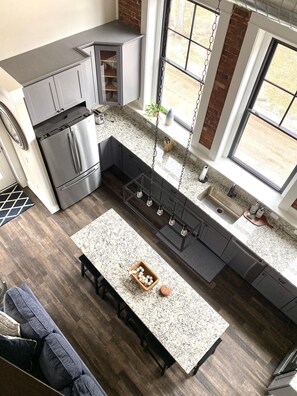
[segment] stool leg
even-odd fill
[[[82,261],[81,264],[81,276],[84,277],[85,273],[85,267]]]
[[[98,280],[94,275],[94,281],[96,294],[99,295],[99,291]]]

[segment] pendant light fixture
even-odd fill
[[[204,62],[204,67],[202,73],[202,77],[200,81],[200,85],[197,97],[187,143],[186,147],[179,179],[177,189],[179,192],[181,185],[189,152],[191,142],[199,108],[207,71],[215,34],[217,28],[220,11],[221,0],[218,0],[218,4],[215,13],[215,18],[212,27],[212,31],[209,40],[209,45],[208,45],[206,58]],[[162,46],[162,54],[157,95],[157,110],[156,121],[154,127],[154,141],[152,161],[151,167],[150,188],[146,205],[151,207],[153,203],[152,196],[152,190],[155,168],[155,161],[157,154],[158,130],[159,129],[161,101],[164,82],[165,70],[165,64],[164,59],[166,56],[167,38],[167,34],[165,34]],[[175,200],[171,216],[170,214],[169,224],[172,228],[176,224],[175,213],[177,203]],[[183,237],[186,237],[189,233],[189,231],[184,223],[179,234]],[[165,26],[168,26],[170,7],[167,7],[164,22]],[[157,211],[157,215],[160,216],[164,213],[161,202]],[[137,191],[137,197],[141,198],[142,190],[140,185]]]

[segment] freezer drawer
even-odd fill
[[[56,189],[56,192],[61,209],[64,209],[72,205],[80,200],[92,192],[100,186],[101,182],[101,177],[100,164],[98,163],[97,165],[82,174],[78,177],[74,179],[60,187]]]

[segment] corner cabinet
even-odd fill
[[[63,111],[72,107],[84,101],[85,100],[84,77],[82,66],[78,65],[28,86],[23,89],[27,108],[33,125],[35,125],[52,117]]]
[[[96,66],[95,53],[94,46],[88,46],[90,47],[83,48],[83,51],[89,56],[82,64],[85,70],[85,77],[86,99],[86,107],[90,109],[94,108],[99,105],[98,88],[97,81]]]
[[[110,105],[114,104],[125,105],[139,98],[140,94],[140,67],[141,45],[141,37],[138,39],[133,40],[119,46],[113,45],[109,46],[103,45],[95,45],[95,51],[97,70],[97,76],[99,96],[99,103]]]

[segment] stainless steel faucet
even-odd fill
[[[237,193],[235,190],[236,188],[236,184],[233,184],[229,191],[228,191],[227,195],[232,198],[232,197],[236,197]]]

